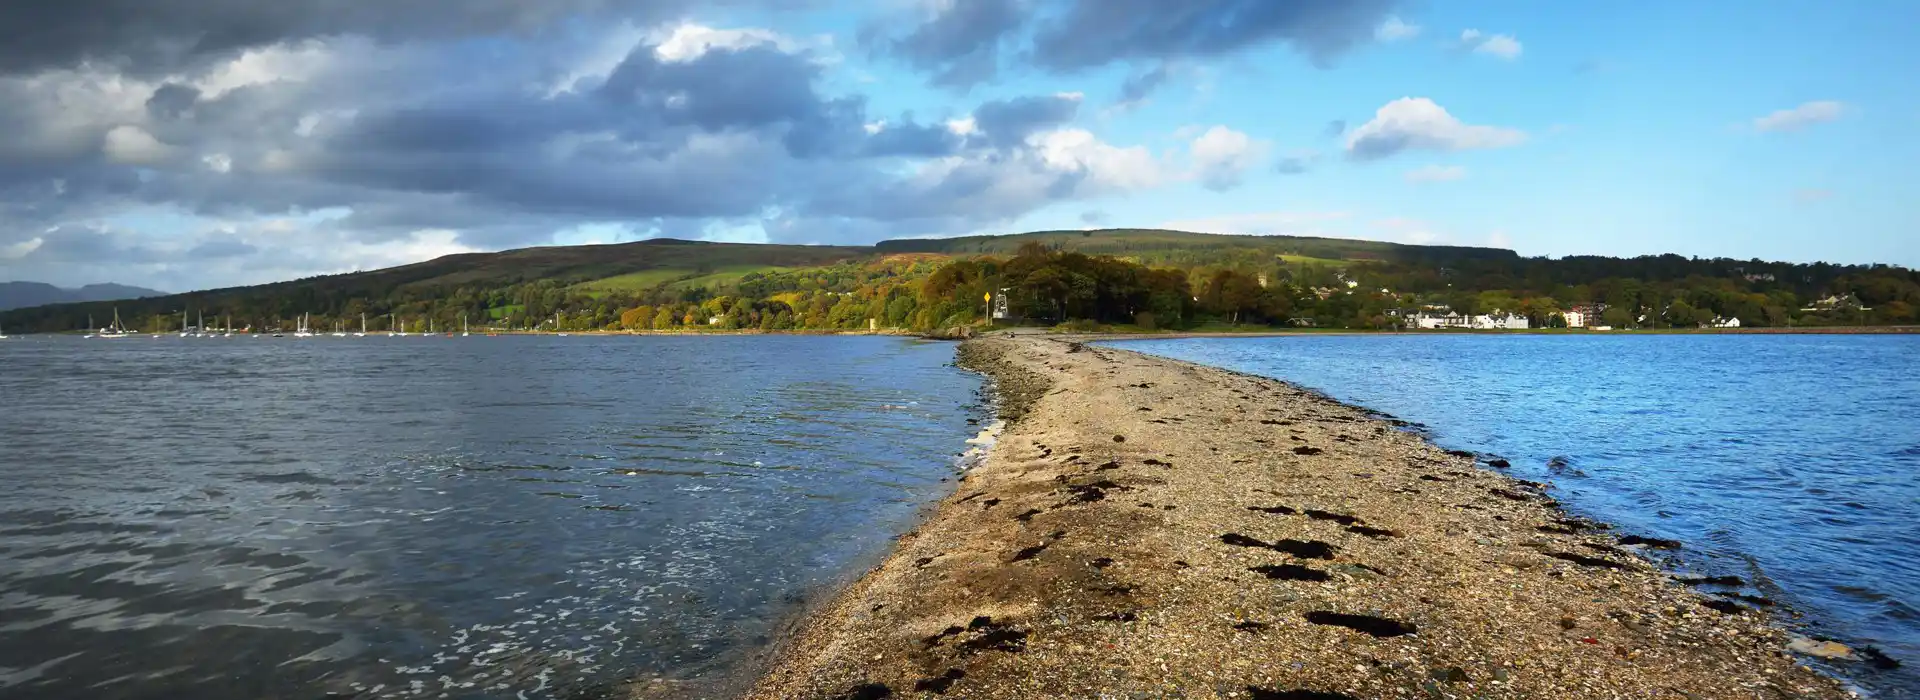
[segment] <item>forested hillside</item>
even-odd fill
[[[391,269],[113,303],[63,304],[8,312],[4,327],[21,331],[62,331],[104,325],[116,308],[130,326],[149,331],[176,329],[187,319],[233,317],[236,327],[289,328],[301,314],[312,314],[314,328],[357,327],[365,314],[370,330],[456,328],[464,318],[478,327],[553,330],[803,330],[949,327],[983,321],[986,294],[1006,294],[1010,313],[1023,323],[1048,324],[1077,321],[1155,328],[1191,328],[1215,323],[1360,328],[1392,328],[1395,310],[1441,305],[1466,314],[1502,311],[1527,316],[1536,327],[1552,326],[1560,312],[1574,305],[1606,304],[1604,323],[1618,327],[1691,327],[1718,318],[1739,318],[1745,326],[1907,324],[1920,322],[1920,275],[1906,268],[1684,258],[1679,256],[1527,258],[1499,249],[1397,244],[1320,238],[1231,236],[1154,230],[1118,229],[882,242],[872,248],[727,244],[661,240],[605,246],[556,247],[453,256]]]

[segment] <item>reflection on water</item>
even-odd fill
[[[1405,335],[1141,341],[1125,343],[1126,348],[1289,380],[1427,426],[1441,444],[1504,456],[1520,478],[1551,482],[1567,506],[1622,525],[1627,532],[1683,540],[1680,565],[1713,573],[1739,575],[1755,587],[1744,592],[1780,600],[1806,615],[1812,631],[1882,648],[1906,668],[1876,672],[1855,664],[1841,669],[1884,697],[1911,697],[1920,686],[1920,512],[1920,336],[1564,336]]]
[[[0,344],[0,615],[0,696],[41,698],[222,697],[548,697],[640,674],[717,675],[734,668],[806,594],[877,556],[919,505],[937,496],[975,431],[977,378],[951,367],[952,346],[872,337],[133,339],[109,342],[35,337]]]

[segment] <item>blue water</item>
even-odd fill
[[[591,697],[634,675],[727,680],[802,601],[876,560],[922,505],[943,494],[980,416],[978,377],[952,367],[953,345],[873,337],[138,338],[107,340],[34,336],[0,343],[0,698],[164,698]]]
[[[1876,672],[1854,664],[1840,669],[1869,688],[1903,696],[1919,687],[1913,667],[1920,664],[1920,336],[1813,335],[1501,336],[1447,334],[1152,340],[1120,343],[1120,347],[1287,380],[1427,427],[1439,444],[1509,458],[1514,476],[1552,483],[1558,498],[1573,511],[1615,523],[1628,532],[1682,540],[1679,565],[1695,571],[1738,574],[1805,617],[1789,622],[1852,644],[1873,644],[1906,665],[1896,672]]]

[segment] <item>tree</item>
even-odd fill
[[[620,315],[620,325],[629,330],[645,330],[650,329],[655,310],[649,306],[640,306],[623,311]]]
[[[1604,325],[1616,328],[1627,328],[1633,326],[1633,318],[1630,312],[1624,308],[1615,306],[1608,308],[1602,312],[1601,319]]]
[[[663,330],[670,329],[674,324],[675,315],[672,309],[665,307],[661,307],[654,317],[651,324],[651,328],[657,330]]]

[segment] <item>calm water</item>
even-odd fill
[[[1920,336],[1434,336],[1322,336],[1127,342],[1121,347],[1283,379],[1427,426],[1440,444],[1508,457],[1517,477],[1550,482],[1570,509],[1617,523],[1625,531],[1685,541],[1678,564],[1695,571],[1737,574],[1805,616],[1802,626],[1853,643],[1872,643],[1906,665],[1889,674],[1848,667],[1848,675],[1889,697],[1913,694],[1920,657]]]
[[[873,337],[128,339],[28,338],[0,343],[0,697],[127,698],[394,697],[552,697],[642,674],[724,675],[806,594],[873,561],[923,504],[939,495],[976,426],[979,379],[952,367],[953,346]]]

